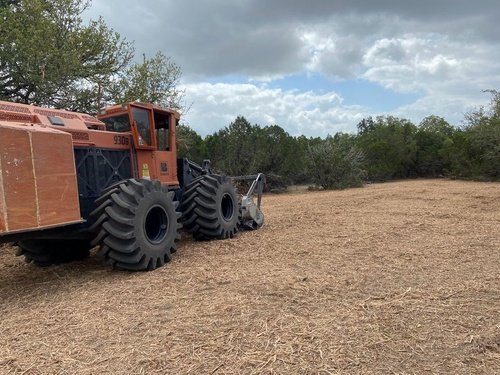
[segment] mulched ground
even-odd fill
[[[500,374],[500,184],[434,180],[416,180],[372,185],[363,188],[329,192],[300,192],[266,196],[263,202],[267,223],[260,231],[240,233],[234,240],[195,243],[185,237],[170,264],[149,274],[114,271],[102,265],[95,255],[83,262],[46,268],[25,264],[10,247],[0,248],[0,374],[382,374]]]

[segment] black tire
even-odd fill
[[[193,234],[194,240],[207,240],[232,238],[238,230],[238,226],[241,214],[239,202],[235,188],[231,180],[227,176],[213,175],[203,175],[193,180],[186,188],[184,195],[182,206],[184,228]]]
[[[97,234],[91,244],[100,246],[99,254],[104,257],[107,262],[118,268],[134,271],[140,271],[153,270],[171,260],[171,255],[176,249],[175,243],[180,237],[179,230],[182,226],[179,222],[180,213],[176,212],[178,202],[173,200],[175,195],[173,191],[169,191],[167,186],[157,181],[130,179],[115,185],[105,190],[100,198],[96,200],[97,208],[89,215],[95,221],[89,230]]]
[[[17,242],[18,250],[16,255],[20,256],[23,255],[27,263],[32,263],[39,266],[44,267],[56,264],[61,264],[84,259],[88,257],[90,252],[91,247],[89,241],[85,240],[48,239],[35,239],[31,240],[25,240]]]

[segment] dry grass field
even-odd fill
[[[0,248],[0,374],[500,374],[500,184],[436,180],[409,181],[370,185],[363,188],[328,192],[301,192],[265,196],[263,206],[268,222],[260,231],[242,233],[228,241],[198,242],[184,239],[170,264],[149,274],[114,271],[101,264],[96,256],[82,262],[46,268],[25,264],[10,247]]]

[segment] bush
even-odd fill
[[[362,167],[363,157],[361,152],[354,146],[352,137],[344,134],[338,134],[333,138],[329,137],[324,141],[309,147],[308,158],[309,156],[310,172],[314,182],[321,187],[325,189],[343,189],[351,187],[359,187],[363,185],[363,178],[365,173]]]

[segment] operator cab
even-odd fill
[[[153,147],[159,150],[169,150],[170,146],[169,133],[170,127],[172,120],[176,126],[180,118],[178,113],[169,109],[165,109],[148,104],[138,103],[130,103],[132,104],[121,106],[115,106],[102,110],[98,118],[106,124],[106,130],[112,132],[129,132],[136,133],[137,137],[135,137],[137,142],[136,147]]]
[[[131,143],[134,147],[137,160],[137,175],[142,178],[153,178],[171,184],[177,183],[176,160],[175,128],[179,121],[179,113],[170,109],[166,109],[150,104],[133,102],[128,104],[109,107],[101,111],[97,118],[105,123],[107,132],[127,133],[131,139]]]

